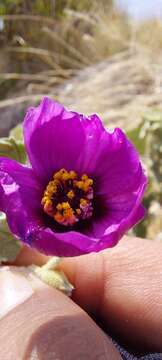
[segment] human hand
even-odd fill
[[[55,356],[48,359],[67,358],[71,359],[76,358],[81,359],[80,354],[73,357],[74,351],[87,351],[87,359],[113,359],[122,359],[109,340],[81,309],[82,308],[100,323],[108,332],[117,336],[125,343],[138,349],[142,348],[158,351],[162,351],[162,305],[161,301],[162,281],[161,259],[162,255],[162,244],[135,238],[125,238],[115,247],[103,252],[70,259],[64,259],[61,266],[76,289],[73,294],[73,299],[81,308],[77,307],[72,301],[59,292],[46,287],[38,291],[23,304],[10,312],[7,317],[1,320],[0,328],[1,334],[8,334],[0,338],[0,345],[2,350],[7,346],[6,339],[11,342],[11,338],[16,348],[23,348],[23,354],[30,354],[39,347],[41,359],[46,359],[51,347]],[[16,263],[20,265],[28,264],[33,261],[40,264],[46,261],[45,257],[28,249],[24,249]],[[74,330],[67,331],[61,343],[60,334],[62,328],[70,329],[72,325]],[[46,345],[46,357],[43,358],[43,349]],[[79,345],[76,341],[77,334],[81,340]],[[15,321],[18,329],[15,335]],[[2,357],[6,360],[15,359],[11,358]],[[12,331],[8,331],[12,324]],[[42,303],[44,307],[42,316]],[[8,350],[12,347],[8,345]]]
[[[21,268],[9,267],[0,270],[0,290],[1,294],[0,301],[0,358],[4,360],[85,360],[104,360],[108,359],[115,360],[122,360],[119,354],[112,342],[87,314],[69,298],[59,291],[51,288],[43,283],[30,272]]]

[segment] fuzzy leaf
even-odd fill
[[[9,229],[6,221],[6,217],[4,213],[0,212],[0,263],[5,262],[11,262],[15,260],[21,249],[21,245],[19,241],[16,239],[14,237],[11,233]]]
[[[134,129],[127,132],[127,135],[128,137],[132,142],[138,150],[141,155],[144,155],[145,151],[145,141],[143,138],[142,140],[140,136],[141,128],[141,124],[139,127],[135,128]]]
[[[22,125],[20,124],[16,126],[10,131],[10,137],[14,138],[16,141],[19,141],[23,143],[23,132]]]
[[[21,163],[25,163],[26,161],[26,155],[24,145],[21,141],[17,141],[13,138],[9,137],[10,138],[5,137],[7,138],[0,138],[0,157],[8,157],[13,159]]]
[[[158,122],[162,123],[162,114],[161,110],[155,109],[154,109],[151,111],[146,112],[143,116],[143,120],[145,121],[154,122]]]

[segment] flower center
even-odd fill
[[[93,200],[93,180],[91,179],[85,174],[80,177],[78,177],[77,173],[73,171],[67,171],[64,169],[62,169],[53,175],[53,179],[49,182],[44,192],[43,197],[41,203],[43,206],[44,212],[50,216],[57,222],[62,225],[68,226],[72,226],[80,220],[84,220],[88,219],[92,216],[93,210],[92,202]]]

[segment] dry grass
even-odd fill
[[[73,73],[66,69],[64,74],[58,71],[46,73],[46,72],[33,75],[29,74],[2,74],[1,76],[5,78],[10,78],[28,81],[28,85],[24,94],[9,98],[0,102],[1,109],[9,106],[11,107],[23,103],[24,108],[29,104],[35,103],[41,99],[43,95],[49,94],[71,108],[78,111],[89,114],[93,112],[98,113],[108,126],[121,126],[127,131],[137,126],[141,120],[141,115],[150,108],[157,108],[162,109],[162,94],[161,90],[162,82],[162,54],[156,55],[156,62],[154,56],[151,57],[147,51],[140,47],[133,46],[128,50],[120,52],[97,64],[92,65],[72,74]]]
[[[9,41],[5,42],[1,48],[0,79],[4,86],[4,81],[15,80],[19,79],[23,81],[22,86],[23,90],[27,84],[27,91],[32,88],[34,90],[34,84],[42,86],[47,93],[50,82],[52,87],[54,83],[59,83],[62,78],[61,71],[62,69],[64,79],[66,70],[68,75],[98,62],[119,51],[123,50],[128,46],[129,40],[129,28],[127,24],[127,20],[121,15],[115,12],[104,14],[104,10],[102,7],[97,14],[93,9],[88,13],[74,11],[67,9],[63,18],[59,20],[56,19],[32,15],[5,15],[2,17],[8,27],[8,31],[11,35]],[[56,81],[57,74],[55,73],[53,82],[51,71],[59,70],[58,81]],[[46,79],[44,79],[44,70],[46,73]],[[26,78],[20,74],[27,74]],[[33,76],[33,81],[30,80],[30,76]],[[16,82],[11,84],[15,87]]]
[[[65,86],[61,87],[53,95],[58,95],[60,100],[69,107],[84,113],[88,113],[95,112],[99,114],[109,126],[119,126],[123,127],[127,130],[136,127],[141,120],[141,115],[149,108],[157,107],[162,109],[162,94],[161,90],[162,80],[162,54],[156,57],[156,64],[153,57],[147,55],[149,54],[140,48],[133,48],[115,55],[106,60],[83,71],[76,77],[67,82]]]
[[[158,21],[151,21],[141,25],[130,22],[125,16],[116,11],[105,11],[104,5],[96,9],[96,1],[93,1],[94,6],[87,12],[66,9],[64,17],[59,20],[35,15],[5,15],[4,20],[12,29],[12,37],[1,51],[0,78],[1,85],[0,92],[2,100],[0,104],[1,109],[16,103],[19,104],[24,103],[24,107],[28,104],[39,100],[44,94],[50,94],[75,109],[85,113],[98,112],[107,123],[123,126],[127,129],[137,124],[141,114],[149,107],[161,107],[162,101],[161,93],[162,73],[162,23]],[[15,21],[18,25],[14,27]]]

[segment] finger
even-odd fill
[[[88,255],[75,258],[65,259],[62,263],[62,267],[70,281],[74,284],[76,289],[72,298],[84,309],[92,315],[94,314],[101,320],[108,329],[113,330],[116,336],[120,337],[122,341],[136,347],[146,348],[153,350],[162,350],[162,306],[161,302],[162,282],[161,260],[162,256],[162,244],[141,239],[125,237],[116,247],[101,253]],[[26,258],[26,262],[29,263],[36,260],[40,264],[45,262],[46,258],[35,251],[31,257],[32,250],[26,248],[23,252],[23,257],[20,253],[19,261],[20,265]]]
[[[127,343],[132,346],[155,350],[162,351],[162,248],[162,244],[136,238],[130,238],[126,237],[116,247],[107,250],[98,254],[92,254],[74,258],[64,259],[61,266],[70,280],[75,286],[75,290],[73,294],[73,300],[77,303],[90,314],[96,314],[107,328],[113,330],[114,334]]]
[[[1,311],[0,318],[0,339],[1,359],[13,360],[18,359],[28,360],[32,359],[39,360],[45,360],[58,359],[62,360],[81,359],[103,359],[121,360],[121,358],[111,341],[93,321],[89,318],[87,314],[67,297],[61,293],[41,283],[39,279],[34,279],[29,276],[25,277],[21,270],[14,268],[13,269],[0,271],[0,305]]]
[[[38,265],[42,265],[46,263],[48,259],[48,257],[47,256],[28,246],[24,245],[21,250],[14,263],[14,265],[19,266],[27,266],[33,264]]]

